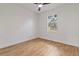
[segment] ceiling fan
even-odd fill
[[[51,4],[49,3],[33,3],[36,4],[38,7],[38,11],[40,11],[43,6],[46,5]]]

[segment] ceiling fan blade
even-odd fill
[[[49,4],[51,3],[33,3],[39,5],[40,4],[44,5]]]
[[[43,5],[46,5],[51,3],[43,3]]]
[[[40,4],[38,3],[33,3],[36,4]]]

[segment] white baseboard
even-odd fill
[[[49,37],[38,35],[40,36],[34,36],[24,39],[20,41],[14,42],[1,46],[0,47],[0,48],[4,48],[14,45],[27,41],[37,38],[40,38],[53,41],[62,43],[74,46],[79,47],[77,44],[69,43],[62,41],[54,39],[48,38]]]
[[[47,37],[43,36],[39,36],[39,38],[40,38],[53,41],[57,42],[64,43],[63,41],[59,41],[55,39],[51,39]]]
[[[15,45],[23,42],[31,40],[37,38],[36,36],[32,36],[30,37],[29,37],[20,41],[14,42],[12,42],[8,44],[1,46],[0,47],[0,48],[4,48]]]
[[[45,36],[39,36],[39,38],[43,38],[44,39],[53,41],[65,44],[75,46],[75,47],[79,47],[79,45],[75,43],[70,43],[63,41],[58,40],[49,38]]]

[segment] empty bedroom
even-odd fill
[[[79,3],[0,3],[0,56],[79,56]]]

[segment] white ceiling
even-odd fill
[[[46,5],[44,5],[41,9],[41,11],[38,11],[38,6],[33,3],[25,3],[20,5],[22,5],[22,6],[31,10],[35,12],[39,12],[38,13],[50,10],[56,7],[62,5],[59,3],[53,3]]]

